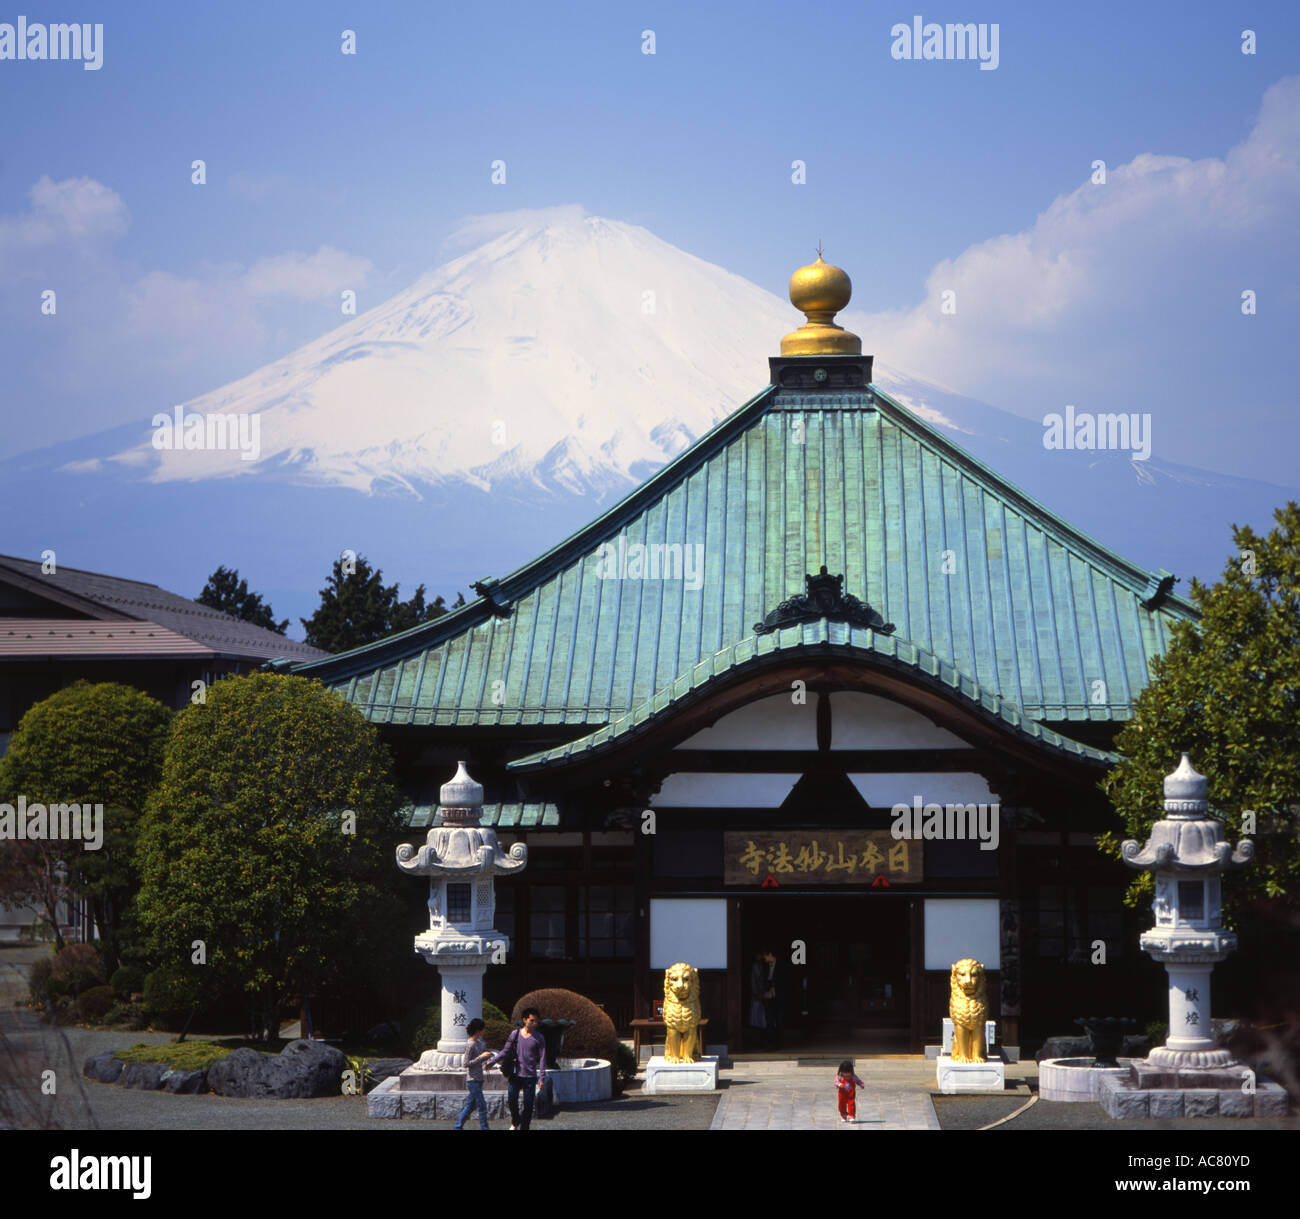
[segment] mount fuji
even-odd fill
[[[507,573],[589,521],[766,385],[767,357],[802,319],[785,301],[742,278],[673,247],[642,228],[565,209],[514,215],[504,229],[376,307],[243,378],[184,404],[186,414],[249,414],[259,425],[255,460],[234,449],[155,449],[153,415],[171,413],[172,403],[153,403],[145,420],[0,462],[0,516],[7,524],[5,550],[34,557],[48,547],[67,565],[149,580],[191,597],[218,564],[237,568],[281,615],[309,615],[332,562],[346,547],[363,554],[407,594],[419,583],[448,596],[474,579]],[[1232,545],[1232,522],[1268,528],[1272,511],[1295,491],[1115,452],[1045,452],[1041,426],[890,367],[886,353],[875,364],[875,382],[980,460],[1105,545],[1149,568],[1215,580]],[[851,311],[840,318],[872,350],[871,337]]]

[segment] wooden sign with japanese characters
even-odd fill
[[[724,833],[724,884],[761,887],[773,877],[777,886],[834,885],[838,884],[871,885],[881,876],[884,880],[875,887],[920,883],[923,878],[922,844],[919,840],[894,839],[890,831],[834,831],[744,832]]]

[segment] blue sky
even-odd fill
[[[0,112],[8,117],[0,165],[0,457],[148,417],[248,372],[338,324],[337,282],[359,284],[364,310],[449,256],[445,241],[466,215],[577,202],[593,213],[631,222],[779,293],[821,237],[830,259],[851,270],[866,348],[886,361],[1034,419],[1065,404],[1155,412],[1160,457],[1296,486],[1300,300],[1300,7],[1293,3],[1007,4],[518,4],[101,4],[61,1],[0,8],[0,22],[102,21],[104,65],[0,61]],[[998,23],[999,65],[891,59],[892,25],[923,20]],[[958,287],[958,323],[939,333],[930,307],[945,284]],[[40,291],[58,287],[58,317],[40,316]],[[1258,292],[1257,315],[1241,316],[1240,290]],[[340,54],[342,30],[356,30],[357,55]],[[190,184],[193,159],[207,162],[207,185]],[[1111,173],[1104,188],[1088,181],[1098,158]],[[492,185],[490,163],[507,162],[507,184]],[[1245,28],[1257,32],[1257,54],[1241,54]],[[793,160],[807,163],[807,184],[791,183]],[[655,55],[641,53],[645,29],[655,32]]]

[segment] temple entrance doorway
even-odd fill
[[[906,1052],[910,1025],[911,948],[907,897],[874,891],[832,896],[790,895],[774,892],[745,896],[741,914],[744,1011],[748,1025],[751,971],[757,954],[768,948],[775,954],[781,1037],[765,1037],[754,1026],[745,1028],[744,1049],[819,1050],[837,1046],[845,1052],[870,1053]]]

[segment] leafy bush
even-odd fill
[[[113,990],[119,1000],[129,1000],[133,994],[138,994],[143,992],[146,977],[145,971],[138,966],[124,965],[117,969],[109,980]]]
[[[86,1023],[101,1023],[108,1012],[115,1004],[113,989],[105,984],[85,990],[80,996],[77,1002],[78,1019]]]
[[[512,1011],[512,1023],[521,1020],[521,1012],[528,1007],[536,1007],[542,1020],[569,1019],[577,1022],[568,1030],[563,1041],[563,1055],[567,1058],[591,1057],[616,1061],[618,1038],[610,1017],[590,1000],[575,992],[558,988],[544,988],[526,994],[517,1000]]]
[[[141,1005],[144,1015],[153,1027],[169,1030],[178,1029],[184,1021],[186,1010],[184,1002],[177,992],[177,981],[174,968],[165,966],[147,973],[143,984]]]
[[[53,961],[49,979],[49,991],[51,995],[77,997],[85,990],[104,985],[107,980],[99,953],[93,944],[71,944],[57,954]]]
[[[31,966],[29,976],[29,1000],[32,1005],[43,1006],[47,997],[50,993],[50,981],[54,960],[52,956],[46,956],[37,959]]]
[[[1146,1025],[1144,1031],[1150,1042],[1151,1047],[1157,1047],[1165,1045],[1168,1034],[1168,1023],[1156,1021]]]
[[[104,1016],[103,1024],[122,1026],[131,1031],[137,1031],[145,1028],[147,1024],[144,1015],[142,1005],[137,1002],[119,1002],[115,1003]]]
[[[639,1066],[635,1053],[631,1046],[620,1040],[616,1042],[615,1056],[612,1062],[611,1084],[614,1095],[622,1093],[628,1084],[636,1078]]]
[[[438,997],[413,1009],[402,1022],[403,1039],[409,1057],[416,1059],[427,1050],[436,1048],[441,1035],[441,999]],[[490,1002],[483,1001],[481,1017],[486,1023],[485,1037],[490,1048],[501,1049],[514,1026],[502,1011]]]

